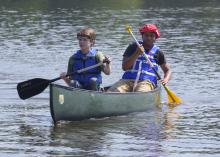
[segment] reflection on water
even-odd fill
[[[155,119],[155,113],[154,112],[146,114],[144,113],[138,114],[125,116],[106,118],[107,119],[93,120],[78,122],[64,123],[54,128],[51,137],[59,141],[52,141],[52,144],[58,142],[58,145],[73,146],[73,145],[77,148],[81,148],[82,150],[77,149],[76,153],[81,150],[82,154],[85,150],[92,153],[89,155],[98,155],[103,156],[108,155],[112,156],[116,155],[119,156],[123,156],[123,154],[128,153],[132,156],[137,156],[141,155],[145,152],[150,150],[153,156],[158,156],[163,150],[163,146],[160,145],[160,139],[163,138],[160,132],[163,128],[162,127],[162,120],[161,115],[156,114],[157,117]],[[67,154],[71,153],[67,151]],[[142,119],[142,121],[139,120]]]
[[[101,1],[97,0],[80,1],[76,0],[68,0],[64,2],[60,0],[13,1],[4,0],[0,2],[0,55],[0,104],[0,156],[51,156],[55,155],[106,156],[208,156],[219,156],[220,152],[219,134],[220,100],[219,96],[220,92],[220,61],[219,48],[220,32],[219,28],[220,20],[219,15],[220,5],[218,0],[186,1],[177,2],[172,0],[163,1],[141,0],[128,1],[124,0],[120,1],[112,0]],[[79,47],[75,38],[78,31],[85,26],[94,27],[97,31],[96,48],[111,56],[113,73],[109,77],[104,76],[104,85],[112,84],[122,76],[121,63],[122,55],[127,45],[133,41],[124,28],[126,24],[131,24],[136,37],[140,38],[138,31],[139,25],[147,22],[157,24],[161,31],[161,38],[156,42],[165,53],[173,71],[173,76],[168,87],[184,100],[184,104],[173,109],[164,107],[162,110],[131,114],[124,116],[88,120],[77,122],[62,122],[58,126],[54,126],[49,112],[48,89],[39,95],[25,101],[19,99],[16,90],[16,86],[18,82],[37,77],[49,79],[57,77],[61,71],[65,71],[69,56]],[[166,101],[166,94],[163,90],[163,101]]]

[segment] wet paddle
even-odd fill
[[[32,79],[22,82],[18,83],[17,87],[17,91],[20,98],[24,100],[36,95],[44,91],[50,83],[54,82],[62,78],[60,77],[58,77],[51,80],[44,79],[40,78],[36,78]],[[103,65],[103,62],[96,64],[85,68],[83,69],[78,70],[76,73],[81,73],[89,70],[100,66]],[[72,75],[72,73],[71,73],[69,74],[65,75],[68,76]]]
[[[177,105],[181,103],[182,103],[182,102],[181,98],[180,98],[173,92],[164,84],[162,84],[166,91],[168,95],[168,103],[172,105]],[[155,69],[156,68],[154,68],[152,63],[148,57],[144,52],[143,54],[144,56],[147,60],[150,65],[151,69],[152,68],[159,80],[161,80],[161,78],[159,74]],[[126,26],[126,29],[128,32],[133,38],[138,46],[141,46],[137,40],[132,32],[131,26]]]

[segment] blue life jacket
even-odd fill
[[[156,87],[157,83],[157,79],[156,75],[150,66],[150,65],[147,61],[143,54],[139,56],[134,63],[133,67],[125,72],[122,77],[124,79],[133,79],[135,80],[137,76],[138,72],[139,71],[140,71],[139,80],[148,80],[154,84]],[[158,66],[155,59],[154,58],[155,53],[159,50],[159,49],[160,48],[155,45],[154,44],[150,51],[147,52],[145,49],[145,53],[148,57],[152,63],[155,70],[158,71]]]
[[[73,63],[72,72],[76,72],[78,70],[94,65],[98,63],[96,59],[96,55],[97,51],[96,49],[91,49],[88,54],[84,54],[79,50],[74,54],[73,55]],[[101,70],[101,68],[99,67],[95,67],[97,68],[94,68],[82,73],[74,73],[72,76],[73,79],[79,81],[80,84],[84,85],[88,85],[91,78],[93,77],[97,78],[97,83],[102,83]]]

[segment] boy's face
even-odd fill
[[[84,50],[89,50],[91,48],[92,44],[92,40],[87,37],[78,37],[80,49],[83,51]]]
[[[142,37],[144,44],[145,45],[150,46],[155,42],[156,38],[156,37],[155,33],[151,32],[145,32],[142,36]]]

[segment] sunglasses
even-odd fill
[[[77,33],[77,38],[82,37],[86,37],[90,39],[92,38],[89,36],[89,35]]]
[[[90,39],[91,38],[80,36],[76,38],[80,41],[89,41]]]

